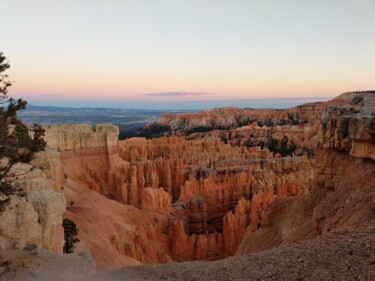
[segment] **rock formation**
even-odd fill
[[[64,197],[61,193],[55,192],[56,186],[54,181],[48,179],[52,174],[47,175],[43,172],[28,164],[17,164],[12,168],[11,173],[16,175],[18,184],[24,187],[26,192],[24,197],[20,197],[15,195],[11,196],[10,204],[0,216],[0,249],[22,249],[28,246],[35,245],[36,247],[46,249],[55,252],[62,253],[64,241],[64,235],[62,225],[62,216],[65,211],[66,205]]]
[[[48,147],[59,152],[61,161],[63,164],[65,174],[71,178],[88,184],[90,188],[107,196],[121,198],[122,196],[122,185],[115,186],[115,182],[121,182],[121,176],[112,171],[119,163],[117,148],[117,143],[119,131],[117,127],[112,125],[98,125],[95,127],[85,125],[64,125],[47,128],[45,137]]]
[[[166,262],[170,260],[207,260],[225,257],[234,253],[241,240],[247,226],[251,225],[254,230],[258,227],[261,213],[278,197],[299,196],[308,192],[312,179],[312,169],[309,159],[305,157],[295,157],[275,158],[268,150],[257,147],[244,148],[223,143],[220,139],[214,136],[195,140],[187,140],[182,137],[174,137],[149,140],[137,138],[116,142],[116,129],[108,125],[99,130],[89,126],[63,126],[51,128],[52,133],[47,133],[48,146],[58,148],[65,172],[71,183],[63,187],[69,211],[66,215],[76,222],[81,232],[81,247],[87,247],[100,268],[136,264],[135,260],[142,262]],[[109,233],[100,237],[111,236],[104,240],[95,235],[95,239],[85,234],[87,229],[100,233],[89,225],[93,212],[86,213],[88,203],[79,198],[86,187],[98,193],[84,192],[90,198],[94,196],[99,200],[101,194],[122,204],[130,218],[141,212],[149,220],[143,224],[138,220],[132,222],[110,221],[115,227],[107,225],[102,227]],[[115,212],[110,201],[105,201],[106,208],[97,210],[97,217],[104,217],[107,211]],[[103,254],[111,249],[111,256],[118,256],[118,262],[105,260]],[[151,218],[157,213],[161,216],[156,220]],[[129,209],[127,203],[140,209]],[[250,206],[243,211],[244,201]],[[150,234],[138,236],[137,231]],[[233,234],[237,239],[232,241]],[[97,239],[102,242],[98,246]]]
[[[11,248],[22,249],[29,245],[35,244],[38,248],[42,246],[42,233],[41,226],[38,222],[38,213],[34,209],[31,203],[28,202],[23,198],[17,196],[13,196],[8,207],[0,216],[0,249],[9,249]]]
[[[375,220],[374,206],[375,198],[374,188],[375,184],[375,163],[373,158],[375,138],[374,129],[374,105],[375,95],[368,93],[348,93],[336,99],[347,101],[347,105],[343,106],[328,107],[323,114],[320,135],[320,144],[316,154],[315,180],[309,193],[299,198],[283,200],[276,200],[262,217],[260,223],[260,229],[254,232],[247,230],[243,240],[237,251],[238,255],[260,251],[284,244],[312,238],[330,233],[335,233],[347,232],[357,228],[373,224]],[[361,149],[356,151],[356,145]]]
[[[162,187],[158,188],[146,187],[142,190],[141,197],[141,207],[143,210],[147,210],[157,212],[162,212],[166,210],[171,209],[172,203],[172,197],[167,192],[166,193]]]
[[[375,95],[368,95],[360,96],[353,96],[351,103],[344,107],[331,107],[326,109],[322,117],[321,141],[324,148],[333,148],[341,150],[348,151],[350,155],[359,158],[370,158],[375,160],[375,145],[374,141],[375,135],[375,115],[374,111],[375,101]]]
[[[103,124],[97,125],[94,129],[91,125],[85,124],[80,124],[78,125],[63,125],[50,127],[46,130],[45,137],[49,147],[56,149],[58,151],[78,151],[99,148],[104,148],[108,150],[116,147],[119,133],[118,127],[108,124]]]
[[[63,165],[60,159],[60,153],[53,149],[47,148],[43,151],[36,153],[30,164],[35,167],[42,171],[45,175],[45,177],[53,183],[52,189],[55,191],[60,191],[64,184],[65,179],[65,175]]]
[[[62,252],[64,232],[62,225],[62,215],[65,211],[66,207],[66,203],[64,197],[62,193],[58,193],[51,190],[44,190],[40,189],[33,192],[28,196],[28,200],[32,205],[34,209],[38,215],[38,222],[41,226],[42,238],[42,248],[47,249],[54,252]]]

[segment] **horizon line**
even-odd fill
[[[127,109],[155,111],[161,111],[165,110],[172,111],[191,111],[204,110],[218,108],[226,108],[230,107],[239,108],[271,108],[276,109],[289,108],[312,102],[326,101],[335,97],[288,97],[286,98],[262,98],[240,99],[208,100],[175,101],[163,101],[159,102],[151,101],[116,101],[116,100],[104,102],[96,101],[87,101],[88,105],[82,105],[84,101],[71,101],[67,100],[65,105],[61,104],[61,100],[56,106],[56,102],[50,101],[33,101],[28,103],[29,106],[44,107],[67,108],[82,109],[86,108],[105,109]],[[245,102],[253,102],[256,104],[241,104]],[[149,108],[151,104],[153,108]],[[272,104],[273,101],[276,104]]]

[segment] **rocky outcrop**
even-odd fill
[[[28,202],[30,202],[38,215],[38,222],[41,226],[42,238],[42,248],[47,249],[54,252],[58,252],[62,253],[63,246],[64,242],[64,230],[62,226],[62,216],[65,211],[66,207],[65,199],[62,193],[58,193],[50,190],[37,190],[28,195]]]
[[[31,203],[27,202],[24,197],[12,196],[10,203],[6,210],[0,215],[0,249],[23,249],[29,245],[34,245],[38,247],[42,246],[42,228],[38,221],[38,213],[34,209]]]
[[[338,99],[348,101],[349,105],[328,108],[323,115],[320,135],[321,143],[317,151],[314,181],[309,193],[301,197],[275,200],[270,206],[267,211],[262,214],[260,220],[260,228],[254,232],[248,228],[236,253],[238,255],[261,251],[284,244],[313,238],[331,233],[342,233],[372,224],[375,220],[374,206],[375,198],[375,163],[372,156],[372,150],[364,151],[360,154],[352,150],[356,142],[370,142],[370,149],[375,141],[372,131],[374,108],[374,95],[370,93],[348,93]]]
[[[65,175],[62,163],[60,159],[60,153],[53,149],[47,148],[43,151],[42,151],[35,154],[30,164],[43,172],[45,176],[48,180],[52,181],[53,185],[53,191],[61,191],[64,184],[65,179]]]
[[[344,107],[331,107],[326,109],[322,117],[321,141],[324,148],[333,148],[341,150],[348,151],[350,155],[359,158],[370,158],[375,160],[375,94],[370,94],[366,95],[353,96],[354,102]]]
[[[15,183],[24,188],[25,192],[24,196],[11,196],[9,206],[7,206],[4,212],[0,214],[0,249],[6,249],[10,248],[17,249],[22,249],[28,246],[34,245],[38,248],[42,248],[54,252],[63,253],[64,235],[62,225],[62,216],[65,211],[66,205],[64,196],[54,190],[61,190],[62,183],[57,184],[51,179],[58,178],[58,173],[50,172],[61,169],[61,164],[54,153],[46,153],[42,155],[52,155],[53,157],[44,159],[40,158],[41,154],[35,158],[35,163],[51,164],[56,162],[56,166],[49,166],[46,170],[47,174],[43,171],[38,169],[34,166],[27,164],[17,164],[13,166],[11,172],[15,179]]]
[[[90,188],[111,198],[115,198],[119,200],[126,199],[128,195],[126,188],[123,184],[123,177],[120,172],[127,168],[121,168],[123,163],[118,156],[117,145],[119,131],[116,126],[103,124],[94,127],[86,123],[81,125],[70,125],[52,126],[46,129],[46,136],[47,146],[59,152],[61,161],[64,167],[64,172],[67,177],[82,182],[87,183]]]

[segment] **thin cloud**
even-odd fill
[[[59,97],[59,95],[57,94],[44,94],[41,96],[45,97],[54,98],[55,97]]]
[[[200,96],[213,95],[209,93],[199,92],[161,92],[159,93],[148,93],[144,95],[147,96],[164,97],[181,96]]]

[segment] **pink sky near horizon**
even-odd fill
[[[15,96],[21,96],[32,102],[41,100],[55,104],[65,100],[102,100],[147,102],[272,98],[333,97],[347,91],[373,89],[375,73],[375,37],[373,32],[375,28],[375,2],[370,0],[351,1],[347,0],[317,1],[312,3],[290,0],[275,3],[257,0],[207,0],[175,1],[165,0],[145,1],[73,1],[37,0],[32,2],[21,0],[1,0],[0,6],[4,13],[4,24],[0,28],[1,49],[10,61],[11,67],[8,73],[14,83],[9,92]],[[169,92],[183,93],[162,95]]]
[[[16,95],[21,95],[26,98],[33,98],[40,99],[45,98],[62,99],[89,98],[97,100],[107,99],[128,100],[156,99],[175,100],[211,100],[258,98],[272,98],[321,97],[332,97],[349,90],[366,89],[372,89],[372,83],[364,81],[359,77],[354,84],[349,77],[344,78],[340,77],[339,82],[329,78],[316,83],[313,78],[296,73],[286,74],[282,76],[271,76],[269,80],[259,74],[253,74],[253,78],[241,77],[217,77],[213,74],[205,76],[205,81],[187,74],[187,80],[182,77],[148,77],[130,73],[123,76],[128,78],[102,76],[96,80],[92,80],[93,75],[82,67],[80,74],[71,71],[42,73],[30,74],[26,72],[18,71],[13,66],[8,72],[11,78],[16,76],[17,80],[12,79],[13,83],[11,92]],[[179,96],[151,96],[147,94],[172,92],[199,93],[191,95],[187,94]],[[294,78],[293,82],[285,78],[291,74]],[[143,81],[148,81],[145,86]]]

